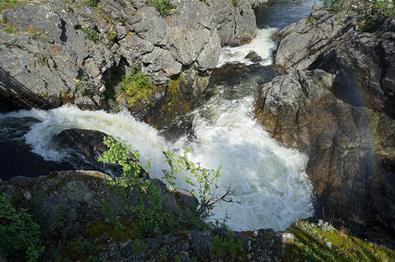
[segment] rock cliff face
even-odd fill
[[[106,106],[104,93],[112,89],[121,73],[130,68],[139,68],[158,84],[165,84],[172,78],[176,78],[183,71],[192,80],[188,92],[194,94],[201,92],[207,82],[198,80],[206,78],[212,68],[216,66],[222,45],[236,45],[250,40],[255,34],[255,17],[251,7],[260,3],[256,1],[239,1],[235,6],[228,0],[202,2],[197,0],[184,0],[176,2],[170,15],[163,16],[147,1],[136,0],[130,1],[122,0],[118,1],[100,0],[96,6],[89,6],[86,1],[53,1],[18,2],[14,7],[1,11],[0,30],[0,95],[2,111],[18,107],[36,107],[45,108],[56,107],[66,103],[73,103],[88,108],[101,108]],[[163,89],[159,95],[167,92]]]
[[[287,27],[278,34],[279,44],[275,59],[275,65],[288,75],[277,77],[270,83],[263,86],[256,104],[256,115],[259,120],[275,138],[288,145],[306,152],[310,157],[307,167],[307,172],[314,186],[316,197],[316,215],[340,224],[344,223],[355,233],[389,244],[392,240],[387,240],[385,236],[393,239],[395,228],[395,210],[391,200],[395,198],[394,164],[395,158],[395,123],[393,114],[395,69],[394,59],[395,55],[394,43],[395,35],[393,19],[388,19],[377,33],[362,33],[351,18],[341,14],[335,15],[320,11],[313,14],[313,22],[302,20]]]
[[[395,114],[395,65],[394,56],[395,48],[394,44],[395,38],[395,18],[389,18],[376,33],[361,32],[357,22],[353,19],[353,15],[340,14],[336,15],[321,11],[312,14],[311,18],[300,21],[285,28],[277,36],[280,40],[274,63],[277,68],[284,72],[288,72],[297,69],[322,69],[337,76],[333,87],[333,93],[341,99],[350,104],[369,107],[377,111],[383,111],[393,118]]]

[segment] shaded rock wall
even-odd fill
[[[352,17],[342,14],[330,14],[323,11],[313,12],[313,18],[301,20],[278,33],[279,43],[275,58],[275,66],[288,75],[278,76],[270,83],[263,86],[256,104],[255,112],[258,119],[275,138],[288,145],[299,149],[307,153],[309,157],[307,172],[313,184],[316,195],[316,216],[332,221],[340,225],[345,225],[355,233],[389,245],[394,245],[395,219],[395,210],[392,201],[395,197],[394,165],[395,155],[395,122],[393,118],[393,95],[395,74],[393,76],[395,52],[391,38],[395,37],[392,25],[395,21],[389,17],[377,33],[365,33],[360,31]]]

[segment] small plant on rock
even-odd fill
[[[7,256],[11,256],[17,253],[24,252],[26,257],[26,261],[31,262],[37,261],[43,249],[40,238],[41,233],[39,225],[33,221],[33,219],[26,209],[15,209],[11,204],[9,199],[4,194],[0,194],[0,246]]]
[[[137,150],[132,152],[130,147],[121,142],[118,141],[111,137],[105,137],[104,143],[109,149],[99,157],[99,161],[110,164],[116,164],[120,166],[122,170],[122,175],[113,179],[108,182],[110,187],[122,198],[125,209],[136,217],[136,234],[141,234],[153,232],[157,228],[164,222],[166,218],[165,214],[161,210],[161,200],[160,189],[150,180],[146,178],[148,176],[142,168],[139,162],[139,153]],[[135,203],[132,203],[129,197],[131,194],[137,194],[137,198]],[[120,223],[118,219],[113,219],[117,222],[114,226],[119,226]],[[103,213],[108,213],[105,209]]]
[[[86,6],[93,7],[91,8],[97,7],[97,6],[99,2],[99,0],[85,0],[84,3]]]
[[[166,161],[170,168],[170,170],[163,170],[164,175],[169,185],[174,186],[176,177],[184,171],[187,173],[182,177],[186,183],[192,186],[192,193],[199,201],[198,215],[205,218],[211,215],[215,205],[220,202],[233,202],[232,196],[234,195],[231,189],[229,188],[223,193],[219,192],[218,181],[221,175],[221,166],[217,169],[207,169],[198,164],[195,163],[190,160],[187,155],[188,151],[184,151],[182,154],[178,154],[173,151],[165,151],[164,153]]]
[[[243,243],[235,237],[234,233],[232,231],[228,231],[223,235],[218,235],[214,236],[213,245],[213,253],[217,258],[230,259],[234,259],[235,257],[239,257],[243,255]]]
[[[169,0],[150,0],[150,4],[155,7],[162,16],[165,16],[170,14],[172,9],[174,9],[174,7]]]
[[[383,23],[386,18],[391,17],[395,17],[395,6],[392,0],[374,0],[369,2],[364,10],[365,11],[364,16],[362,23],[363,30],[367,32],[375,32],[379,26]]]
[[[86,34],[88,38],[89,39],[94,42],[97,42],[100,38],[99,33],[96,29],[89,27],[85,27],[87,28],[83,28],[83,30]]]
[[[123,91],[126,101],[129,106],[133,106],[138,102],[143,100],[147,101],[154,91],[156,86],[152,83],[151,79],[140,71],[135,70],[130,73],[123,76],[120,85],[122,91]]]

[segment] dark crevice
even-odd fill
[[[60,40],[63,42],[67,42],[67,33],[66,22],[62,19],[61,18],[61,23],[60,27],[62,32],[61,33]]]

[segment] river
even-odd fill
[[[222,167],[222,175],[219,182],[219,190],[225,190],[230,187],[235,192],[235,203],[221,203],[214,208],[214,216],[208,219],[221,219],[228,215],[227,225],[236,230],[254,230],[262,228],[272,228],[276,230],[283,230],[298,219],[310,217],[313,213],[312,187],[304,171],[308,160],[305,155],[293,149],[286,148],[277,142],[255,121],[251,112],[257,88],[260,84],[271,80],[276,74],[271,67],[271,54],[275,46],[271,36],[278,29],[307,15],[314,1],[310,0],[303,1],[279,0],[268,3],[257,9],[257,36],[250,44],[239,47],[224,47],[217,69],[213,73],[210,83],[200,106],[165,129],[161,131],[135,119],[126,112],[111,114],[101,111],[83,111],[72,105],[68,105],[48,111],[38,110],[19,111],[6,114],[0,116],[0,146],[5,149],[7,145],[10,151],[3,152],[1,158],[2,163],[1,170],[3,180],[15,175],[37,175],[44,171],[57,170],[72,167],[69,151],[55,146],[52,138],[64,130],[76,128],[100,131],[118,138],[140,151],[141,162],[151,161],[153,167],[149,171],[151,176],[161,179],[161,170],[165,168],[163,150],[181,150],[186,147],[191,149],[189,155],[190,159],[208,168]],[[264,59],[260,65],[251,65],[243,57],[250,51],[255,51]],[[31,150],[40,160],[23,162],[20,158],[26,150]],[[177,181],[179,187],[191,189],[181,181]],[[12,144],[19,144],[18,150],[12,149]],[[12,166],[24,167],[21,172]]]

